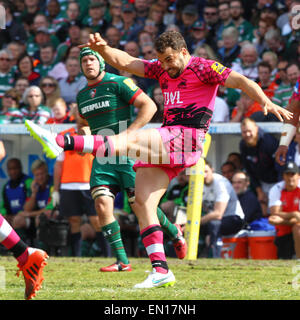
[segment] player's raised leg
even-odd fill
[[[0,213],[0,243],[6,247],[10,251],[11,251],[18,262],[19,271],[17,273],[22,272],[24,277],[25,283],[25,299],[29,300],[30,299],[35,296],[37,291],[41,288],[41,285],[44,279],[43,274],[43,269],[46,264],[48,257],[47,253],[41,250],[29,247],[26,243],[24,243]]]

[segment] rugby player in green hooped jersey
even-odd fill
[[[141,89],[137,87],[131,79],[113,74],[108,73],[104,71],[105,63],[102,57],[96,52],[86,47],[81,50],[80,57],[80,66],[88,82],[87,86],[80,91],[77,96],[78,111],[82,119],[81,124],[83,133],[113,135],[118,134],[123,131],[127,133],[140,128],[150,121],[156,110],[155,104]],[[111,247],[117,261],[110,266],[101,268],[100,271],[108,272],[119,271],[128,271],[132,270],[122,243],[119,224],[113,213],[115,195],[120,191],[125,191],[131,206],[134,212],[134,198],[135,174],[133,168],[134,161],[124,156],[105,158],[94,158],[90,182],[91,191],[104,235]],[[165,232],[173,241],[175,252],[179,258],[183,259],[187,251],[187,246],[182,233],[181,227],[171,223],[159,208],[157,214],[161,225]],[[132,121],[132,105],[139,110],[136,119]]]

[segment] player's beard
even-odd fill
[[[180,62],[178,67],[176,68],[177,70],[176,74],[171,75],[168,71],[168,73],[171,78],[176,78],[180,76],[184,69],[184,63],[183,59],[178,58],[180,59],[179,60]],[[172,67],[171,69],[173,69]]]

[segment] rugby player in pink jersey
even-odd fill
[[[179,172],[197,163],[202,151],[202,143],[209,126],[214,108],[214,103],[219,85],[240,89],[262,105],[265,113],[272,112],[282,121],[282,117],[290,119],[291,113],[271,102],[256,83],[222,65],[217,62],[194,57],[189,54],[185,41],[181,34],[175,31],[170,31],[162,33],[155,42],[158,60],[148,61],[133,57],[123,51],[109,47],[99,33],[91,34],[89,42],[80,46],[90,48],[99,52],[107,63],[118,69],[143,77],[158,79],[163,92],[165,106],[163,124],[161,128],[139,130],[127,130],[118,135],[105,137],[101,136],[83,136],[72,139],[61,136],[56,137],[57,144],[64,150],[74,150],[82,152],[90,152],[100,157],[124,154],[137,159],[135,164],[136,176],[135,213],[138,218],[141,236],[142,240],[152,264],[153,270],[144,281],[134,286],[136,288],[148,288],[173,285],[176,279],[168,267],[163,246],[163,234],[156,213],[156,209],[172,178],[176,177]],[[45,140],[40,133],[40,137],[49,148],[55,143],[49,134]]]

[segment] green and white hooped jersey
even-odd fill
[[[135,99],[142,91],[139,87],[137,87],[131,79],[106,72],[101,81],[93,85],[84,87],[77,95],[77,101],[79,113],[81,117],[87,120],[93,135],[98,134],[108,136],[118,134],[127,129],[132,122],[133,111],[133,107],[132,105]]]

